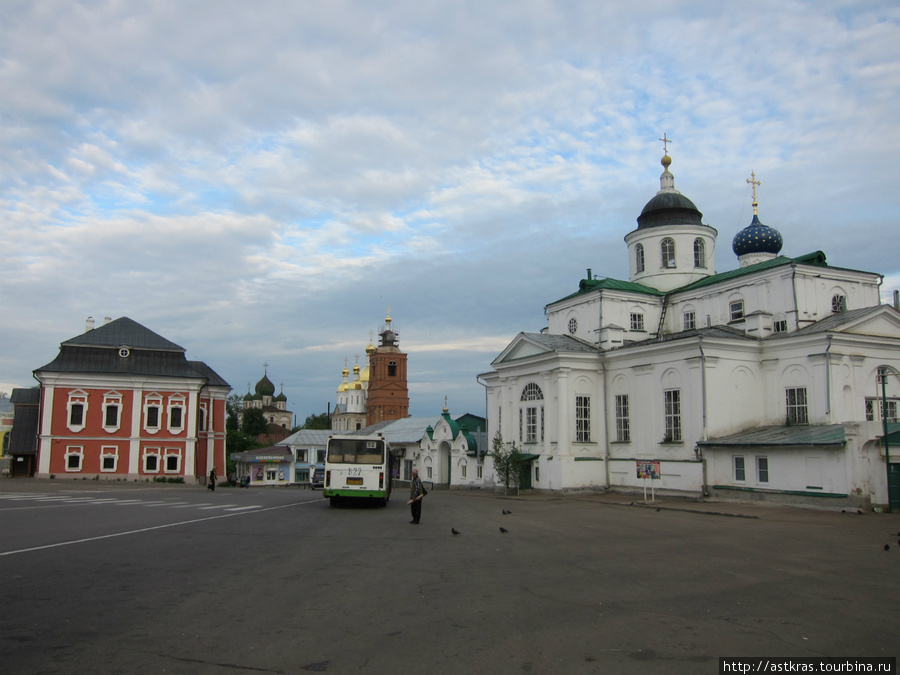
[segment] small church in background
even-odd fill
[[[279,394],[275,396],[275,385],[269,379],[267,375],[268,364],[264,364],[264,375],[256,384],[252,394],[249,389],[243,400],[242,412],[254,408],[261,410],[268,425],[266,434],[258,438],[259,442],[274,444],[288,437],[291,433],[293,417],[293,412],[287,409],[287,398],[282,390]]]
[[[331,429],[337,432],[355,431],[382,422],[407,418],[409,414],[409,400],[407,370],[407,354],[399,349],[399,334],[392,328],[392,318],[388,315],[380,333],[378,348],[371,341],[366,349],[366,366],[362,369],[358,362],[354,365],[352,380],[346,364],[342,372],[342,380],[337,390],[337,401],[332,418]]]

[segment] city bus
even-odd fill
[[[382,506],[386,506],[390,497],[392,485],[392,457],[390,445],[381,435],[370,436],[354,435],[331,435],[327,442],[323,496],[329,498],[331,506],[338,506],[344,499],[361,499],[365,498],[378,500]]]

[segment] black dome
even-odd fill
[[[637,220],[639,229],[661,226],[685,224],[694,225],[702,225],[702,215],[692,201],[677,191],[664,191],[656,194],[645,206]]]

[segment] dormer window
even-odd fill
[[[673,269],[676,267],[675,248],[675,243],[673,239],[667,237],[662,240],[660,245],[662,269]]]

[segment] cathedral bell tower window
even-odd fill
[[[672,269],[676,268],[675,247],[675,243],[673,239],[667,237],[663,239],[660,245],[661,255],[661,261],[663,269]]]

